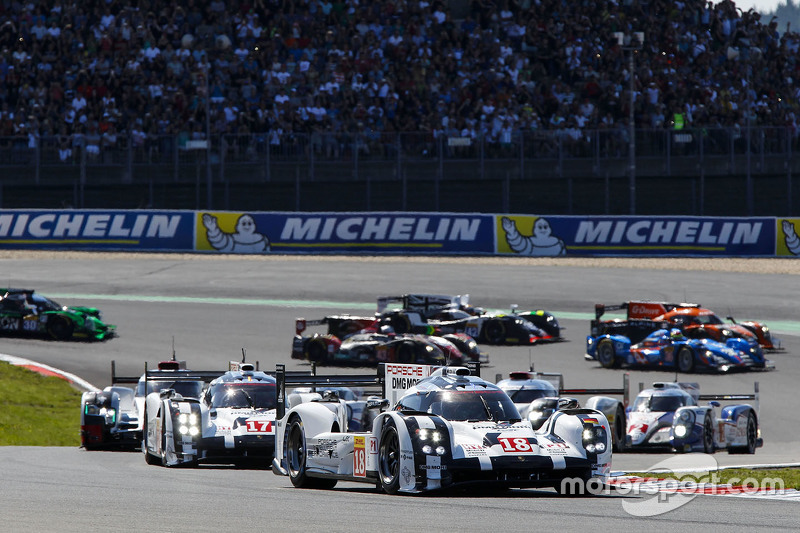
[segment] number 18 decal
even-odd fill
[[[366,436],[354,436],[354,452],[353,456],[354,458],[353,473],[354,477],[366,477]]]
[[[524,437],[516,437],[512,438],[506,437],[498,437],[498,441],[501,445],[504,452],[529,452],[533,450],[532,444],[535,444],[535,440]],[[533,443],[530,441],[533,440]]]

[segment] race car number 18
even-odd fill
[[[509,438],[507,437],[499,437],[498,440],[502,447],[504,452],[529,452],[533,450],[528,438],[524,437]]]
[[[366,477],[366,436],[354,436],[354,452],[353,456],[354,458],[353,473],[354,477]]]

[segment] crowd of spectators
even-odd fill
[[[161,0],[3,0],[0,11],[0,136],[57,137],[63,158],[68,158],[77,138],[91,155],[126,138],[136,146],[162,134],[181,139],[204,139],[208,125],[211,134],[261,134],[273,144],[291,134],[305,133],[319,151],[337,151],[324,132],[368,132],[373,135],[407,132],[466,137],[481,135],[503,144],[516,132],[558,130],[576,138],[589,129],[627,129],[629,112],[629,38],[636,31],[645,37],[635,63],[635,118],[637,128],[741,127],[745,124],[796,127],[798,120],[798,33],[739,9],[729,0],[714,3],[701,0],[479,0],[459,2],[436,0],[223,0],[172,2]],[[613,33],[622,31],[628,40],[620,47]]]

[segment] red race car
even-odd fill
[[[726,317],[728,321],[724,321],[712,311],[697,304],[691,303],[676,303],[641,301],[631,301],[618,306],[603,306],[604,310],[617,309],[627,309],[628,320],[649,319],[656,321],[665,321],[682,329],[685,335],[690,338],[709,338],[722,342],[732,337],[755,338],[760,346],[765,350],[777,351],[782,349],[780,340],[772,335],[768,327],[761,322],[751,321],[737,322],[730,316]]]

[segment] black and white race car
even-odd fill
[[[629,374],[623,374],[623,388],[565,388],[563,374],[552,372],[536,372],[532,370],[511,372],[507,379],[498,380],[497,385],[508,394],[524,418],[528,419],[535,430],[539,428],[558,410],[576,408],[580,406],[601,411],[609,422],[614,452],[623,451],[626,444],[626,411],[629,395]],[[572,396],[586,397],[582,402]]]
[[[233,362],[236,368],[221,375],[189,373],[174,383],[174,387],[147,394],[142,449],[147,463],[167,466],[194,465],[200,462],[237,463],[249,459],[271,459],[274,449],[274,428],[276,399],[275,378],[254,368],[253,364]],[[206,382],[209,377],[213,378],[206,388]]]
[[[367,401],[367,408],[378,411],[367,430],[353,431],[348,425],[348,402],[338,399],[307,402],[292,406],[277,422],[276,445],[273,473],[288,476],[295,487],[331,488],[340,480],[374,483],[387,493],[417,493],[461,485],[490,482],[502,487],[551,487],[568,492],[593,478],[604,478],[609,472],[612,452],[608,421],[601,412],[590,409],[565,409],[555,412],[537,431],[523,419],[507,394],[496,385],[482,379],[464,367],[442,367],[435,370],[422,365],[386,365],[384,388],[408,386],[389,410],[390,400],[374,398]],[[279,410],[284,386],[279,368]]]
[[[159,362],[156,370],[147,370],[140,376],[125,376],[117,375],[114,360],[111,366],[111,381],[112,385],[101,390],[83,392],[81,400],[81,417],[80,424],[81,446],[88,450],[117,447],[122,448],[136,448],[140,446],[142,437],[143,409],[147,394],[158,391],[162,388],[179,388],[183,386],[180,380],[176,382],[176,377],[188,374],[185,361],[179,361],[174,358],[171,360]],[[135,389],[123,384],[135,384]]]

